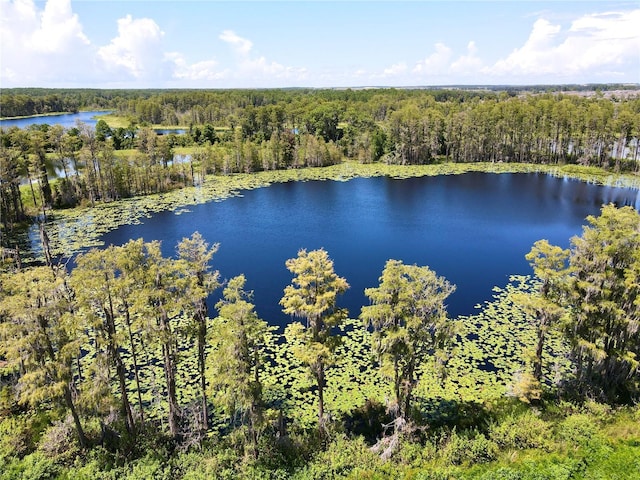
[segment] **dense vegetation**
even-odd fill
[[[356,313],[339,309],[339,294],[348,287],[325,250],[301,251],[286,263],[293,276],[281,299],[283,310],[305,321],[292,323],[282,335],[256,316],[243,275],[227,281],[214,317],[202,300],[221,284],[214,268],[217,245],[208,245],[198,233],[179,242],[175,259],[162,256],[158,243],[139,240],[81,254],[72,273],[54,264],[12,270],[0,276],[0,358],[2,367],[0,465],[3,478],[330,478],[350,476],[360,478],[506,478],[631,478],[638,472],[639,410],[631,405],[640,398],[640,214],[630,207],[619,208],[609,205],[573,240],[568,251],[539,240],[528,255],[534,277],[516,277],[474,316],[449,319],[443,304],[454,287],[428,268],[388,261],[377,285],[365,290],[372,303]]]
[[[115,200],[173,191],[167,198],[149,197],[148,204],[182,203],[173,194],[219,198],[241,188],[295,179],[300,166],[323,167],[318,175],[379,174],[381,166],[402,176],[427,163],[448,171],[491,163],[497,169],[550,165],[563,171],[639,173],[640,98],[636,95],[555,93],[534,88],[458,90],[267,90],[247,91],[3,90],[0,103],[3,116],[17,116],[94,108],[114,110],[93,128],[81,124],[69,129],[49,125],[0,130],[0,247],[12,246],[15,227],[39,220],[43,255],[30,267],[3,252],[0,279],[0,478],[486,478],[631,478],[640,476],[640,256],[640,215],[630,207],[605,206],[566,251],[541,239],[528,253],[532,277],[515,277],[473,316],[450,319],[444,304],[455,287],[427,267],[388,260],[377,284],[364,291],[371,303],[355,313],[340,308],[340,294],[350,287],[325,250],[301,251],[285,264],[293,276],[279,303],[293,321],[282,333],[257,316],[242,274],[223,284],[214,268],[216,248],[196,233],[178,243],[175,258],[163,257],[158,243],[138,240],[80,254],[71,273],[55,259],[62,251],[77,252],[79,247],[63,249],[59,238],[86,231],[85,248],[101,229],[87,230],[87,222],[121,224],[153,208]],[[50,216],[66,219],[64,208],[78,206],[91,213],[60,225],[46,221]],[[154,126],[183,127],[185,134],[158,135]],[[223,291],[211,313],[205,300],[214,289]]]
[[[640,122],[640,98],[633,94],[604,96],[601,91],[590,96],[530,91],[458,90],[292,90],[170,91],[30,90],[2,91],[3,113],[21,103],[48,104],[47,109],[73,109],[65,106],[112,108],[116,114],[98,122],[95,129],[82,124],[69,129],[49,125],[5,129],[0,132],[0,203],[2,226],[5,231],[40,210],[85,205],[160,192],[204,182],[207,175],[333,165],[348,159],[363,163],[412,164],[420,165],[444,162],[510,162],[559,165],[576,164],[609,168],[615,171],[638,172],[638,126]],[[152,127],[164,126],[183,127],[185,134],[158,135]],[[27,194],[21,195],[20,182],[28,184]],[[54,167],[60,179],[48,180]],[[176,157],[176,152],[189,155]]]

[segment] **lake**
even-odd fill
[[[91,126],[95,126],[98,119],[94,117],[107,114],[112,112],[106,111],[87,111],[85,112],[39,116],[0,120],[0,128],[8,128],[14,126],[21,128],[26,128],[31,125],[38,125],[45,124],[54,125],[58,124],[66,128],[71,128],[76,126],[76,122],[79,121]]]
[[[107,244],[122,244],[131,239],[162,240],[164,255],[173,255],[178,241],[198,230],[210,243],[220,242],[220,248],[213,260],[213,266],[227,279],[244,272],[247,278],[247,288],[253,290],[258,314],[272,324],[285,325],[290,319],[282,313],[278,303],[291,276],[285,266],[286,259],[296,256],[298,249],[325,248],[333,260],[336,272],[347,279],[352,287],[339,300],[339,305],[348,308],[351,316],[358,316],[361,306],[367,304],[363,288],[376,286],[386,260],[391,258],[427,266],[457,285],[457,290],[449,299],[449,311],[452,316],[475,313],[475,305],[491,299],[493,286],[505,286],[511,274],[530,274],[531,270],[524,257],[536,240],[544,238],[563,247],[568,247],[572,236],[580,234],[587,215],[597,215],[603,203],[640,207],[640,192],[636,189],[607,187],[541,174],[499,174],[468,173],[460,175],[398,179],[383,177],[354,179],[346,182],[328,181],[291,182],[244,192],[243,196],[191,207],[188,213],[161,212],[137,225],[121,227],[103,237]],[[210,300],[211,307],[219,295]]]
[[[38,125],[45,124],[54,125],[58,124],[68,129],[76,126],[77,122],[79,121],[88,125],[95,127],[100,115],[105,115],[113,112],[110,111],[88,111],[75,113],[28,117],[0,120],[0,128],[8,128],[14,126],[21,128],[26,128],[32,125]],[[178,135],[186,133],[186,129],[177,128],[171,129],[154,129],[158,135],[167,135],[172,133]]]

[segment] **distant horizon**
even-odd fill
[[[257,2],[204,0],[188,2],[154,0],[121,2],[63,0],[0,0],[0,88],[182,89],[408,88],[498,85],[512,86],[610,84],[640,83],[640,6],[637,1],[436,1],[261,1]]]
[[[632,82],[627,83],[619,82],[605,82],[601,83],[577,83],[535,84],[454,84],[432,85],[371,85],[335,86],[317,87],[309,86],[263,87],[259,86],[253,87],[148,87],[139,86],[129,87],[60,86],[51,87],[41,86],[22,86],[0,87],[4,90],[165,90],[256,90],[344,90],[391,89],[414,90],[427,90],[466,89],[470,90],[479,89],[486,89],[493,90],[519,88],[524,89],[578,87],[588,89],[602,87],[607,87],[614,89],[618,87],[626,91],[629,90],[640,89],[640,82],[636,83]]]

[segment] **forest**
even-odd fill
[[[158,91],[35,90],[33,95],[9,89],[0,98],[3,115],[31,110],[12,108],[29,100],[67,110],[97,108],[113,112],[99,120],[95,128],[82,123],[68,130],[60,126],[34,125],[25,129],[13,127],[0,130],[0,208],[3,231],[49,208],[66,208],[167,191],[204,182],[207,176],[332,165],[346,161],[407,165],[483,162],[557,165],[574,164],[609,169],[614,172],[639,172],[638,130],[640,123],[640,98],[630,90],[596,91],[591,95],[558,92],[471,90],[413,90],[391,89],[355,90],[300,90]],[[165,127],[182,128],[185,133],[158,134],[155,129]],[[51,172],[57,170],[58,178],[50,182]],[[28,183],[28,196],[19,186]]]
[[[175,257],[163,256],[159,243],[140,239],[77,254],[72,271],[49,252],[42,222],[43,258],[31,265],[4,256],[0,278],[0,478],[297,478],[535,479],[542,478],[635,478],[640,474],[640,215],[634,208],[606,205],[564,249],[540,239],[526,256],[532,274],[514,277],[473,315],[450,318],[445,305],[455,286],[425,265],[411,265],[389,258],[376,284],[364,290],[369,303],[353,313],[340,307],[340,295],[350,288],[326,250],[299,250],[285,264],[292,277],[279,303],[292,322],[282,331],[257,316],[244,274],[228,279],[214,267],[217,248],[196,232],[175,245]],[[613,173],[639,174],[640,97],[599,91],[588,97],[567,92],[470,90],[304,90],[242,91],[2,91],[2,113],[104,108],[113,111],[94,127],[81,124],[68,130],[54,125],[0,131],[2,246],[11,247],[11,232],[71,206],[89,209],[102,203],[207,184],[224,175],[325,166],[346,162],[410,165],[480,162],[586,166]],[[184,127],[185,133],[158,135],[154,126]],[[205,299],[218,290],[222,295],[212,310]],[[51,179],[52,166],[62,173]]]

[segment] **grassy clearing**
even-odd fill
[[[104,120],[110,128],[114,129],[119,128],[127,128],[131,123],[131,119],[127,117],[118,116],[118,115],[111,113],[112,114],[100,115],[100,119]]]
[[[111,129],[120,128],[126,128],[130,126],[133,120],[131,117],[121,116],[114,113],[102,115],[99,118],[105,121]],[[153,129],[170,130],[189,130],[189,125],[174,125],[154,124],[150,124],[149,127]],[[221,132],[229,130],[229,127],[220,127],[216,126],[214,128],[216,132]],[[204,126],[202,125],[193,125],[201,128]]]

